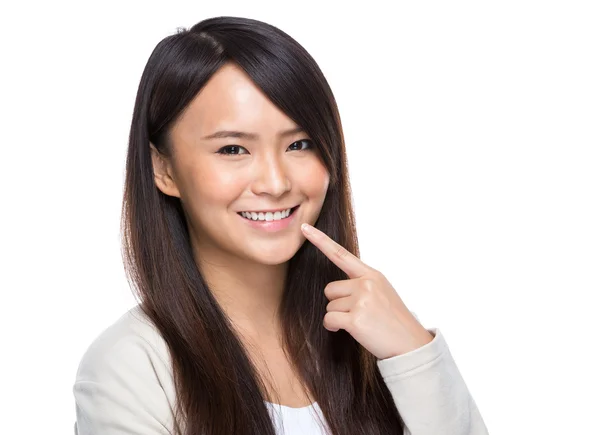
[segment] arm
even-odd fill
[[[118,337],[102,337],[94,342],[85,354],[80,364],[73,390],[76,404],[76,412],[75,435],[130,435],[134,434],[157,435],[170,435],[173,422],[171,403],[162,385],[171,386],[167,368],[162,357],[143,337],[131,333]]]
[[[432,341],[408,353],[377,361],[380,372],[391,393],[395,404],[406,425],[403,435],[488,435],[487,428],[450,352],[448,345],[439,329],[427,329],[434,337]]]

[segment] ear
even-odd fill
[[[173,176],[173,171],[170,160],[164,155],[159,152],[151,142],[150,145],[155,183],[159,190],[160,190],[166,195],[180,198],[180,193]]]

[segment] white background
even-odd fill
[[[426,327],[439,326],[492,434],[597,433],[599,375],[596,332],[600,278],[600,18],[596,1],[506,1],[498,2],[370,2],[354,6],[340,2],[176,2],[13,2],[0,10],[1,210],[0,269],[1,397],[2,434],[72,434],[75,412],[72,388],[79,360],[91,341],[135,302],[125,279],[120,256],[119,222],[128,131],[139,78],[152,49],[163,37],[215,15],[237,15],[267,21],[292,35],[313,55],[327,77],[338,102],[345,131],[363,261],[383,272]]]

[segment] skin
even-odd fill
[[[413,351],[431,342],[434,337],[413,315],[403,302],[398,293],[382,273],[366,264],[318,229],[306,224],[300,227],[309,241],[314,245],[338,267],[348,275],[348,279],[330,282],[324,289],[325,295],[329,301],[323,323],[324,327],[333,332],[344,329],[358,342],[380,360],[396,357]]]
[[[301,223],[315,224],[321,210],[329,183],[329,175],[316,149],[305,132],[298,132],[288,136],[279,136],[280,132],[299,126],[272,103],[242,70],[234,64],[227,64],[215,73],[186,109],[171,131],[173,150],[171,158],[162,155],[150,143],[156,185],[164,193],[181,199],[189,227],[195,259],[220,305],[245,336],[266,343],[278,343],[281,335],[276,314],[282,297],[288,262],[306,240],[300,228]],[[287,208],[299,204],[297,216],[286,229],[272,233],[252,228],[236,212],[243,211]],[[205,139],[218,130],[233,130],[257,134],[257,139],[227,138]]]
[[[171,158],[162,155],[151,145],[155,183],[162,192],[181,199],[189,227],[195,259],[220,304],[243,336],[264,349],[280,349],[281,333],[277,313],[283,292],[288,262],[307,239],[348,275],[349,279],[329,283],[323,290],[329,302],[323,322],[324,327],[333,332],[344,329],[380,360],[405,354],[428,344],[434,337],[420,324],[382,273],[364,263],[313,226],[321,210],[329,183],[329,175],[316,149],[302,140],[310,139],[302,130],[284,138],[278,133],[298,126],[274,105],[239,67],[229,63],[217,72],[189,105],[172,130],[173,153]],[[272,233],[252,228],[236,213],[240,211],[288,208],[299,204],[297,216],[285,230]],[[255,133],[256,139],[225,138],[211,139],[204,138],[219,130],[232,130]],[[308,222],[308,231],[300,227]]]

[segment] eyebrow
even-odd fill
[[[257,140],[259,137],[259,135],[255,133],[242,132],[238,131],[225,130],[223,131],[218,131],[202,138],[205,140],[220,138],[237,138],[249,140]],[[296,127],[291,129],[285,130],[278,133],[278,137],[285,137],[293,135],[300,132],[304,132],[304,129],[301,127]]]

